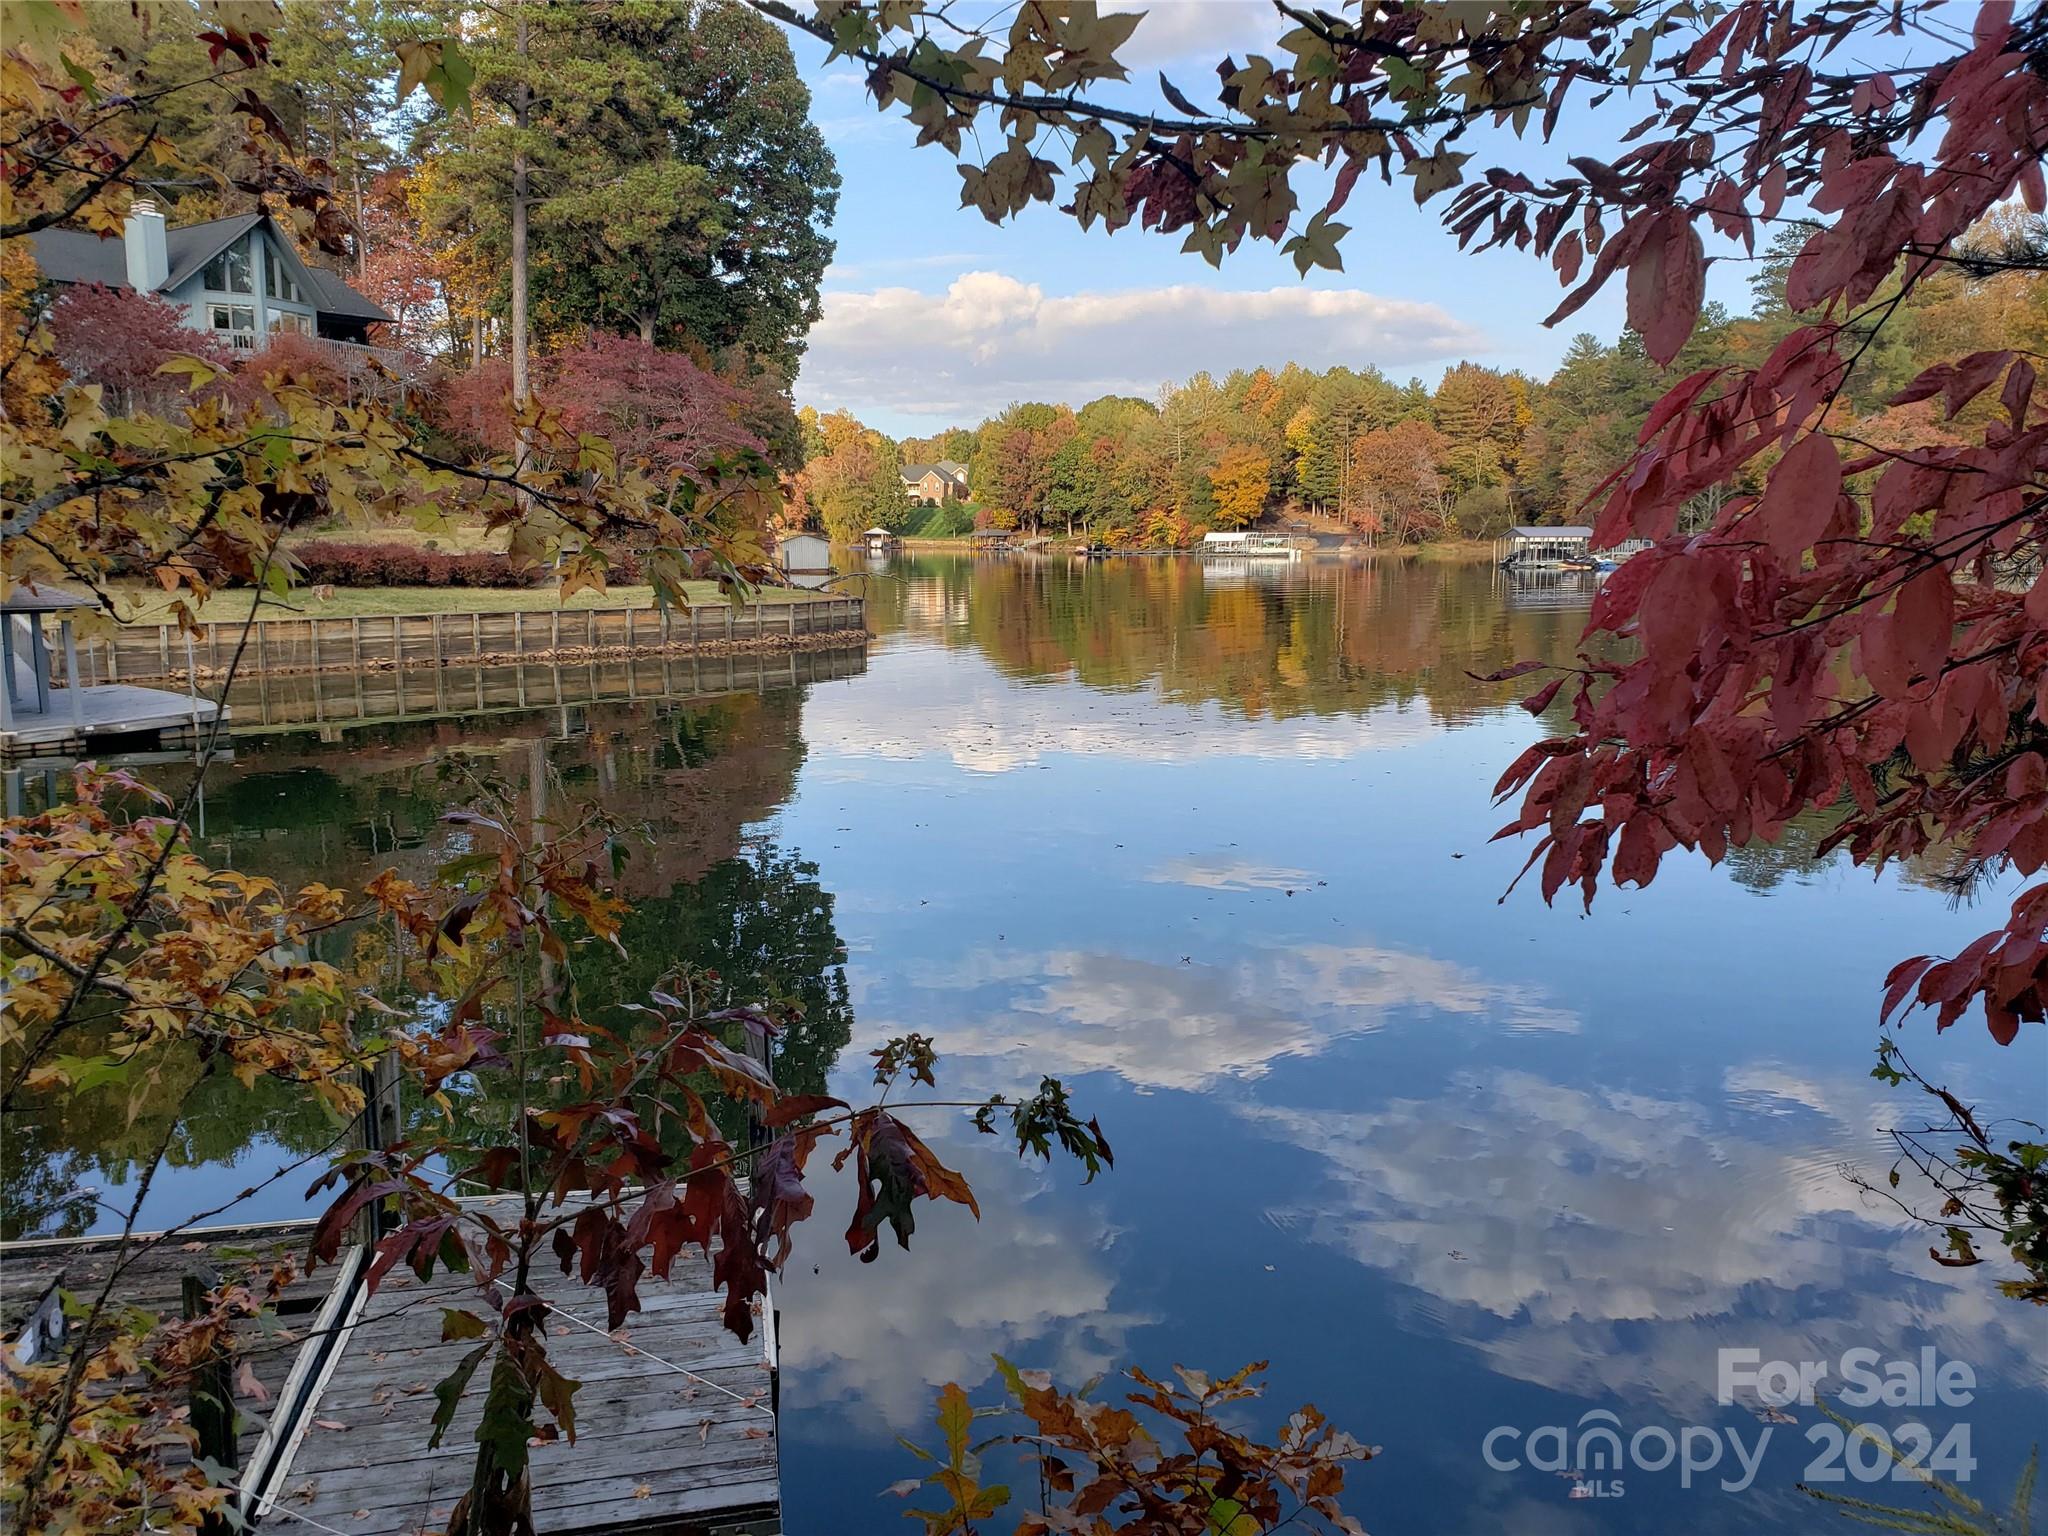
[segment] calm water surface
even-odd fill
[[[927,1134],[974,1181],[985,1215],[920,1208],[916,1249],[859,1266],[835,1236],[851,1191],[830,1180],[782,1288],[784,1484],[792,1532],[901,1531],[901,1506],[875,1491],[917,1469],[893,1437],[926,1438],[934,1386],[954,1380],[992,1401],[993,1352],[1077,1382],[1116,1365],[1271,1366],[1261,1424],[1308,1400],[1385,1453],[1355,1476],[1348,1506],[1374,1532],[1807,1530],[1833,1517],[1793,1491],[1815,1450],[1801,1423],[1776,1428],[1751,1488],[1630,1469],[1624,1498],[1574,1502],[1568,1478],[1488,1468],[1480,1446],[1493,1427],[1571,1426],[1603,1409],[1623,1427],[1705,1425],[1755,1443],[1766,1424],[1715,1401],[1717,1349],[1829,1362],[1854,1347],[1967,1361],[1979,1385],[1969,1406],[1872,1410],[1860,1416],[1971,1427],[1975,1490],[2000,1503],[2048,1418],[2048,1342],[2040,1312],[1997,1297],[1987,1272],[1938,1270],[1922,1234],[1845,1180],[1890,1166],[1882,1130],[1916,1108],[1870,1079],[1878,977],[1903,954],[1951,949],[1990,922],[1911,880],[1810,861],[1813,827],[1719,869],[1673,861],[1648,892],[1605,892],[1591,914],[1502,893],[1521,855],[1489,843],[1493,778],[1544,727],[1465,673],[1571,651],[1588,595],[1577,578],[1514,590],[1488,569],[1418,563],[1235,571],[1183,561],[1038,563],[906,557],[873,583],[877,638],[862,676],[715,700],[249,740],[208,790],[206,842],[247,869],[342,884],[392,863],[426,870],[445,844],[433,767],[452,753],[516,778],[543,754],[571,792],[596,794],[655,834],[631,869],[626,996],[679,956],[803,996],[810,1014],[780,1068],[784,1082],[862,1097],[868,1049],[911,1029],[936,1037],[947,1098],[1016,1091],[1058,1074],[1114,1142],[1116,1171],[1085,1187],[1069,1167],[1030,1167],[946,1118]],[[329,1133],[313,1111],[274,1094],[223,1096],[188,1127],[154,1213],[172,1220],[232,1192]],[[81,1184],[122,1187],[126,1106],[83,1103],[5,1177],[8,1221]],[[1917,1022],[1905,1036],[1923,1069],[1994,1110],[2043,1117],[2043,1032],[2001,1051],[1973,1024],[1935,1043]],[[295,1211],[303,1177],[264,1191],[266,1214]]]

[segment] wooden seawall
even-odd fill
[[[700,605],[683,611],[640,608],[413,614],[321,618],[317,613],[207,626],[198,636],[187,636],[171,625],[129,625],[111,638],[87,639],[78,646],[78,671],[86,684],[220,677],[232,668],[240,675],[487,665],[668,650],[774,648],[827,639],[853,645],[865,638],[865,600],[856,596],[746,605]]]

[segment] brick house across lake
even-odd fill
[[[935,506],[950,501],[966,499],[969,491],[967,466],[956,461],[943,460],[930,464],[905,464],[900,471],[906,492],[916,504]]]

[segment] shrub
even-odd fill
[[[523,587],[537,585],[549,575],[543,567],[523,566],[507,555],[483,551],[450,553],[398,542],[352,542],[313,540],[293,551],[302,569],[301,582],[346,587],[406,586]]]
[[[452,552],[396,541],[311,540],[293,550],[301,567],[300,582],[305,585],[325,584],[340,587],[415,587],[504,588],[545,586],[553,581],[554,571],[543,565],[521,565],[508,555],[486,551]],[[611,552],[607,567],[607,580],[613,584],[637,584],[645,578],[641,558],[629,551]],[[706,575],[706,562],[701,556],[693,562],[693,575]]]

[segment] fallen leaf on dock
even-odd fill
[[[649,1499],[652,1494],[651,1484],[643,1483],[634,1488],[633,1497],[637,1499]]]
[[[257,1379],[250,1361],[244,1360],[240,1365],[236,1375],[236,1390],[239,1394],[253,1398],[258,1402],[268,1402],[271,1392]]]
[[[324,1418],[316,1418],[313,1422],[316,1427],[332,1431],[345,1431],[350,1427],[343,1422]]]

